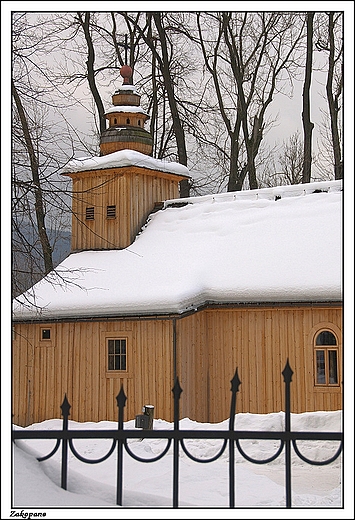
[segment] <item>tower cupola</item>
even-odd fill
[[[72,251],[121,249],[126,248],[133,242],[147,221],[148,215],[156,209],[162,201],[179,198],[181,183],[190,180],[188,168],[180,164],[152,157],[153,141],[151,134],[143,128],[149,116],[140,107],[140,96],[132,82],[132,69],[125,64],[120,71],[124,84],[112,95],[112,106],[105,114],[110,126],[102,132],[100,142],[100,157],[87,157],[70,161],[63,170],[62,174],[70,177],[73,182],[72,213]]]
[[[151,155],[153,146],[153,140],[151,135],[148,131],[144,129],[145,122],[149,119],[149,115],[144,112],[140,105],[140,95],[137,93],[135,85],[131,84],[132,70],[127,64],[120,68],[120,73],[124,80],[122,86],[112,95],[112,102],[113,106],[106,111],[105,116],[109,122],[109,127],[101,134],[100,143],[100,155],[103,156],[121,150],[128,149],[137,151],[146,155]]]

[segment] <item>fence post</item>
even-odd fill
[[[290,384],[292,380],[293,372],[289,364],[288,357],[286,364],[282,374],[284,378],[285,386],[285,431],[289,433],[291,431],[290,410]],[[286,508],[291,508],[291,442],[288,437],[285,442],[285,470],[286,472],[285,477],[286,499]]]
[[[68,449],[68,439],[63,437],[62,442],[62,451],[61,474],[61,488],[67,491],[67,471]],[[70,410],[71,406],[69,403],[65,394],[63,402],[61,406],[62,413],[63,419],[63,431],[68,431],[68,418],[70,414]]]
[[[143,429],[153,430],[154,416],[154,406],[152,405],[144,405],[142,411],[144,415],[145,415],[149,418],[148,427]]]
[[[235,508],[235,460],[234,439],[230,436],[229,443],[229,488],[230,504],[230,508]],[[238,368],[236,368],[235,374],[231,381],[231,388],[232,394],[230,411],[229,430],[234,432],[234,427],[236,408],[236,395],[239,390],[239,386],[241,382],[238,375]]]
[[[122,506],[122,500],[123,478],[123,439],[118,439],[117,452],[117,479],[116,500],[116,504]],[[118,409],[118,430],[123,430],[124,409],[127,398],[125,394],[123,389],[123,385],[121,383],[121,388],[119,393],[116,398]]]
[[[179,482],[179,439],[174,435],[173,456],[173,508],[178,508]],[[176,433],[179,429],[179,401],[182,390],[181,386],[180,386],[178,377],[177,376],[174,386],[172,390],[174,398],[174,430]]]

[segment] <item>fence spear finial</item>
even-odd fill
[[[122,408],[125,407],[126,399],[127,401],[127,396],[126,396],[123,388],[123,384],[121,384],[120,392],[119,393],[116,397],[117,404],[118,408]]]
[[[288,358],[284,369],[282,373],[284,380],[285,383],[289,383],[293,380],[292,379],[293,372],[290,366]]]
[[[70,411],[71,405],[70,405],[68,400],[66,394],[65,394],[61,407],[62,412],[62,416],[67,419],[70,414]]]

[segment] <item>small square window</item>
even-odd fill
[[[41,329],[41,339],[44,340],[50,340],[51,338],[51,330],[49,329]]]

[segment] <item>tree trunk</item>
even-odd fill
[[[167,46],[166,35],[161,23],[161,13],[158,12],[153,13],[153,17],[158,33],[162,52],[162,56],[160,60],[161,68],[167,93],[172,118],[178,153],[179,163],[186,166],[187,164],[187,154],[185,136],[174,93],[174,89],[169,68],[169,62]],[[190,188],[188,179],[187,179],[180,182],[180,197],[182,198],[189,197],[189,190]],[[152,50],[157,52],[153,44]]]
[[[25,114],[20,97],[13,81],[12,82],[12,92],[20,119],[26,147],[29,157],[33,183],[34,185],[35,207],[37,226],[39,236],[43,255],[45,274],[47,274],[53,270],[52,250],[45,227],[45,213],[39,174],[39,170],[38,163]]]
[[[302,116],[304,135],[304,149],[303,168],[302,183],[309,183],[311,179],[312,148],[312,133],[314,126],[310,118],[310,93],[312,70],[313,44],[313,24],[314,12],[309,12],[307,15],[307,44],[306,59],[305,78],[303,90],[303,109]]]
[[[231,138],[230,164],[229,171],[229,175],[227,189],[228,192],[237,191],[238,169],[238,158],[239,148],[237,140]]]
[[[185,136],[174,93],[173,83],[172,82],[169,69],[169,63],[166,38],[164,30],[161,23],[161,13],[158,12],[153,13],[153,17],[158,33],[162,52],[161,65],[161,69],[164,79],[164,83],[167,93],[173,122],[173,126],[176,139],[179,160],[180,164],[187,165],[187,156]]]
[[[78,13],[78,18],[81,26],[82,26],[84,33],[88,51],[88,58],[86,62],[87,70],[87,75],[89,86],[95,102],[98,111],[99,119],[99,127],[101,135],[106,128],[106,123],[104,107],[98,90],[96,85],[95,76],[94,66],[95,58],[95,53],[93,44],[92,39],[90,33],[90,12],[85,12],[85,20],[83,20],[80,13]]]
[[[334,97],[333,93],[333,82],[334,74],[335,56],[334,33],[334,22],[333,18],[334,14],[333,12],[328,12],[329,22],[328,28],[329,42],[329,50],[328,71],[326,89],[329,110],[331,123],[331,132],[334,157],[334,167],[335,179],[343,179],[343,173],[340,141],[338,129],[338,103],[337,98],[340,94],[341,90]]]

